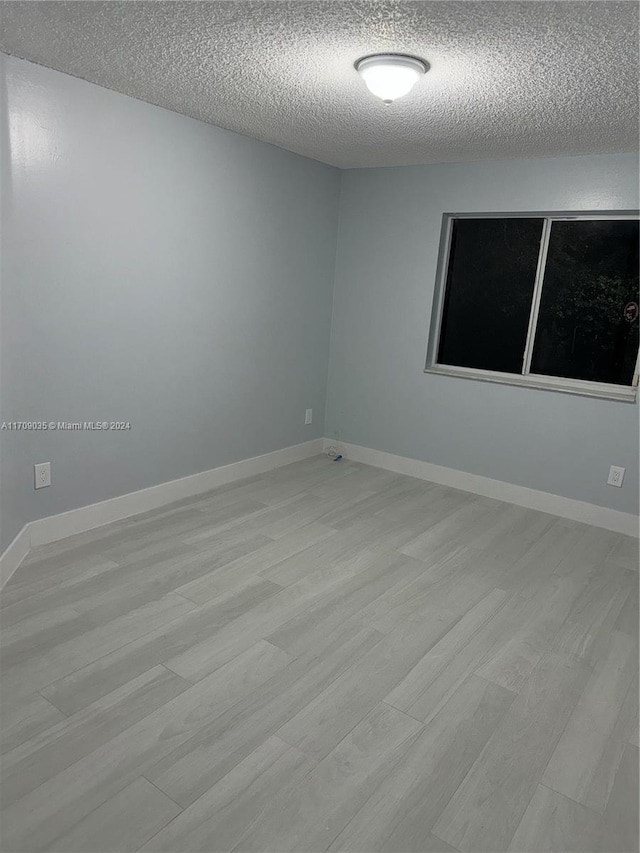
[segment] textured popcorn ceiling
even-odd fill
[[[305,2],[245,2],[83,2],[4,2],[0,4],[0,50],[150,102],[341,167],[355,167],[635,150],[637,146],[638,8],[636,2],[484,2]],[[407,52],[428,59],[431,69],[408,96],[387,107],[369,93],[352,66],[357,57],[377,51]]]

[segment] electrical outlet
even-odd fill
[[[38,463],[34,465],[34,471],[35,489],[39,489],[47,487],[51,485],[51,471],[50,462],[43,463]]]
[[[308,425],[312,423],[312,410],[311,408],[307,408],[305,412],[305,425]]]
[[[609,485],[617,487],[621,487],[622,485],[625,472],[626,469],[624,467],[612,466],[610,468],[609,475],[607,481]]]

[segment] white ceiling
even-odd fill
[[[341,167],[358,167],[635,150],[638,143],[638,5],[634,2],[531,2],[475,0],[464,2],[378,2],[366,0],[311,2],[296,0],[200,2],[28,2],[0,3],[0,50],[150,102]],[[432,68],[408,96],[387,107],[369,94],[352,65],[362,55],[380,51],[405,52],[427,59]]]

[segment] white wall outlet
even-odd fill
[[[312,423],[312,410],[311,408],[307,408],[305,412],[305,425],[308,425]]]
[[[624,467],[612,466],[610,468],[609,475],[607,481],[609,485],[617,487],[621,487],[622,485],[625,472],[626,469]]]
[[[50,462],[46,462],[44,463],[38,463],[34,465],[34,469],[35,489],[40,489],[51,485],[51,469]]]

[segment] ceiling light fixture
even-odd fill
[[[411,56],[398,54],[377,54],[361,58],[355,64],[356,69],[365,82],[370,92],[378,97],[388,104],[405,95],[411,90],[416,82],[429,70],[428,62]]]

